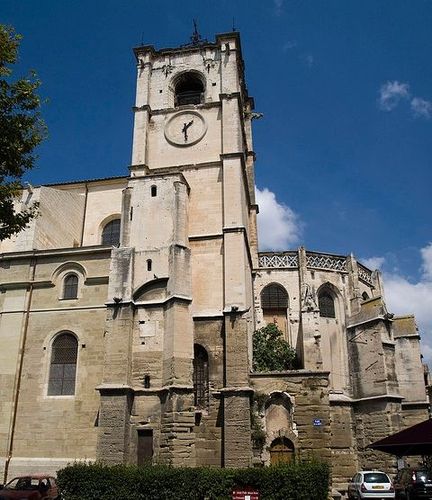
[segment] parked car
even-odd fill
[[[8,500],[12,499],[27,500],[60,500],[58,488],[54,477],[47,475],[38,474],[36,475],[30,475],[20,476],[13,479],[0,489],[0,500]]]
[[[424,499],[432,499],[432,475],[426,468],[405,468],[400,470],[399,470],[394,480],[394,483],[396,498],[405,500]]]
[[[369,499],[382,500],[393,499],[395,498],[395,494],[392,482],[387,474],[383,472],[375,470],[368,470],[364,471],[359,471],[351,480],[348,485],[348,496],[349,500],[358,500]]]

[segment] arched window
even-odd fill
[[[64,278],[63,287],[63,298],[66,299],[73,299],[77,298],[78,292],[78,276],[75,274],[69,274]]]
[[[118,246],[120,239],[120,218],[113,220],[106,224],[102,232],[102,245]]]
[[[200,104],[203,102],[204,88],[203,82],[199,76],[192,72],[181,74],[175,84],[175,106],[179,106],[189,104]]]
[[[78,342],[75,336],[70,332],[62,332],[57,336],[53,342],[52,347],[48,388],[48,395],[74,395],[75,391],[75,384],[78,346]]]
[[[156,185],[152,185],[151,188],[151,197],[156,197],[157,195],[157,187]]]
[[[318,299],[320,315],[322,317],[335,318],[335,309],[334,300],[330,293],[326,291],[322,291],[319,295]]]
[[[288,305],[288,295],[285,289],[281,285],[275,284],[271,284],[264,288],[261,294],[261,307],[264,309],[287,309]]]
[[[206,350],[202,346],[195,344],[194,349],[193,372],[194,399],[194,403],[197,408],[203,409],[207,408],[209,396],[209,370],[208,355]]]
[[[263,289],[261,293],[261,305],[263,312],[264,319],[266,324],[275,323],[282,332],[287,333],[287,318],[288,298],[288,294],[282,286],[278,284],[270,284]]]
[[[291,462],[294,456],[294,450],[295,452],[294,444],[288,439],[284,437],[276,438],[271,444],[270,449],[270,461],[271,465],[274,465],[282,463],[287,463]]]

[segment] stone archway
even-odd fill
[[[270,465],[275,465],[285,463],[289,463],[294,460],[295,453],[295,449],[294,445],[292,441],[285,437],[278,437],[272,441],[269,449],[270,457]]]

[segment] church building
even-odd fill
[[[386,309],[380,275],[352,257],[299,249],[264,253],[258,251],[252,132],[254,102],[247,89],[239,33],[218,34],[213,43],[196,39],[186,46],[157,50],[152,46],[136,47],[137,82],[131,166],[124,176],[27,187],[19,204],[39,203],[39,216],[22,232],[0,244],[0,472],[9,478],[20,473],[40,471],[53,472],[76,460],[102,460],[107,463],[158,464],[229,467],[265,466],[297,457],[317,457],[331,462],[333,486],[344,490],[349,477],[363,467],[393,471],[393,457],[367,449],[367,444],[428,418],[428,407],[418,333],[413,316],[396,317]],[[282,372],[253,372],[252,332],[270,323],[276,323],[298,355],[299,368]]]

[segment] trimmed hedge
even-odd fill
[[[324,500],[328,498],[329,476],[329,468],[327,464],[319,462],[302,462],[293,464],[261,468],[233,469],[219,468],[174,468],[163,466],[144,467],[130,466],[108,466],[101,464],[76,463],[58,471],[58,483],[64,500],[162,500],[168,499],[185,500],[229,500],[234,487],[248,486],[259,490],[261,500]]]

